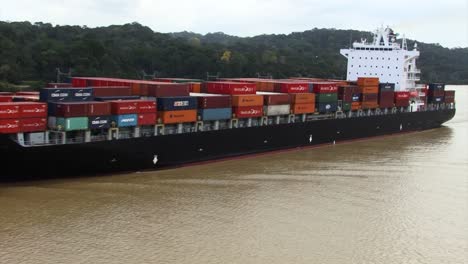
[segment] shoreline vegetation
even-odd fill
[[[72,76],[99,76],[142,79],[145,74],[154,74],[158,77],[173,77],[206,79],[208,73],[222,77],[247,77],[268,76],[275,78],[284,78],[297,76],[323,78],[346,79],[346,59],[339,54],[339,49],[350,47],[350,40],[372,39],[371,33],[353,30],[315,29],[283,35],[262,35],[244,38],[227,35],[221,32],[203,35],[190,32],[169,33],[163,34],[137,23],[94,28],[75,26],[54,26],[47,23],[11,22],[0,22],[0,91],[12,91],[26,89],[37,89],[46,83],[56,81],[58,68],[65,72],[72,68]],[[457,84],[468,84],[468,48],[446,48],[439,45],[417,42],[421,55],[417,63],[422,72],[421,83],[438,82]],[[415,41],[408,39],[408,47],[413,47]]]

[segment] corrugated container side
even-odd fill
[[[195,93],[200,93],[201,91],[201,83],[195,82],[191,82],[190,85],[190,92]]]
[[[236,107],[256,106],[263,106],[263,96],[259,95],[233,95],[232,98],[232,105]]]
[[[265,95],[259,94],[262,95],[264,98],[264,105],[281,105],[290,104],[291,102],[291,96],[288,94],[269,94]]]
[[[409,101],[405,99],[399,99],[395,100],[395,106],[398,107],[406,107],[410,105]]]
[[[138,103],[135,99],[131,101],[110,101],[111,107],[111,114],[116,115],[137,114],[138,112]]]
[[[358,77],[357,84],[362,87],[369,86],[378,86],[379,84],[379,78],[371,77]]]
[[[47,110],[47,105],[46,103],[26,102],[18,102],[19,107],[20,115],[21,118],[40,118],[47,117],[48,109]]]
[[[445,97],[444,99],[445,103],[454,103],[455,101],[455,91],[451,90],[446,90],[445,93]]]
[[[236,118],[244,118],[259,117],[263,116],[263,105],[259,106],[251,106],[237,107],[233,107],[233,112]]]
[[[155,100],[139,100],[138,103],[138,113],[144,114],[145,113],[151,114],[156,113],[157,109]]]
[[[132,91],[131,87],[117,86],[113,87],[93,87],[94,97],[101,97],[120,96],[132,96]]]
[[[378,102],[378,98],[379,98],[377,93],[373,94],[363,94],[362,97],[362,102],[373,102],[377,103]]]
[[[443,90],[429,90],[428,95],[428,96],[433,97],[441,97],[445,96],[445,91]]]
[[[70,131],[83,130],[87,130],[88,128],[88,118],[86,117],[77,117],[67,118],[57,117],[56,120],[56,127],[60,129],[61,130]]]
[[[315,111],[315,104],[306,103],[304,104],[293,104],[292,107],[291,112],[292,110],[293,114],[303,114],[314,113]]]
[[[88,106],[86,103],[76,102],[66,102],[62,103],[52,104],[55,108],[54,115],[58,117],[80,117],[87,116],[88,114]]]
[[[107,115],[105,116],[94,116],[88,117],[89,121],[89,123],[88,125],[89,129],[106,129],[110,127],[111,120],[111,116]]]
[[[379,104],[377,102],[373,101],[369,101],[367,102],[363,101],[362,104],[362,109],[374,109],[379,108]]]
[[[71,89],[71,96],[70,100],[75,101],[91,101],[94,99],[93,90],[92,88],[74,88],[76,89]]]
[[[361,109],[361,102],[352,102],[351,105],[352,110],[355,111]]]
[[[337,83],[331,82],[313,82],[309,84],[310,88],[310,92],[313,92],[317,94],[330,93],[337,93],[338,91],[338,87]]]
[[[219,94],[242,95],[251,94],[255,94],[256,92],[256,84],[254,83],[232,82],[206,82],[205,85],[206,92],[210,93]]]
[[[292,104],[315,104],[316,96],[315,94],[311,93],[300,93],[296,94],[291,94],[291,98]]]
[[[345,111],[350,111],[351,109],[352,103],[350,102],[343,102],[342,105],[342,110]]]
[[[287,105],[270,105],[264,106],[264,115],[269,116],[288,115],[290,114],[291,110],[290,104],[285,104]]]
[[[198,114],[201,120],[204,121],[224,120],[232,118],[232,108],[209,108],[207,109],[200,109],[198,110]]]
[[[197,120],[197,110],[180,110],[178,111],[162,111],[158,112],[158,118],[160,119],[162,123],[167,124],[188,123],[196,122]]]
[[[125,114],[121,115],[114,115],[111,117],[111,121],[118,127],[132,127],[137,126],[138,122],[138,115],[136,114]]]
[[[17,119],[0,119],[0,134],[10,134],[19,133],[20,131],[20,121]]]
[[[336,102],[338,99],[338,94],[336,93],[324,93],[320,94],[316,94],[316,99],[315,99],[317,103],[327,103]]]
[[[120,101],[124,100],[128,101],[129,100],[139,100],[140,98],[140,96],[105,96],[103,97],[95,97],[94,99],[97,101],[103,102],[116,101]]]
[[[353,94],[352,97],[352,101],[353,103],[357,102],[361,102],[362,98],[362,94]]]
[[[7,96],[4,95],[0,96],[0,103],[5,102],[12,102],[13,100],[13,96]]]
[[[377,86],[364,86],[366,87],[362,87],[362,93],[365,94],[378,94],[379,92],[379,87]]]
[[[88,108],[88,116],[107,116],[111,115],[111,104],[108,102],[90,102],[87,104]]]
[[[393,83],[380,83],[379,86],[379,92],[388,91],[394,91],[395,89],[395,84]]]
[[[72,96],[72,89],[62,88],[42,88],[40,91],[39,98],[41,102],[53,102],[66,101],[70,101]]]
[[[20,131],[23,132],[37,132],[46,131],[47,129],[47,118],[22,118],[24,119],[20,119]]]
[[[215,108],[228,108],[232,107],[232,97],[228,95],[204,96],[200,95],[202,96],[195,96],[198,100],[198,108],[204,109]]]
[[[445,84],[443,83],[431,83],[427,86],[429,86],[429,90],[445,90]]]
[[[395,96],[395,100],[409,100],[410,96],[410,93],[408,92],[395,92],[394,95]]]
[[[20,118],[20,108],[18,104],[14,103],[1,103],[0,106],[0,119],[5,119]]]
[[[292,82],[288,83],[286,82],[278,82],[280,83],[275,84],[275,90],[276,92],[287,93],[305,93],[310,92],[309,89],[309,84],[305,82],[301,83],[302,82]]]
[[[197,109],[198,103],[197,98],[195,97],[186,96],[183,96],[179,97],[163,97],[157,98],[157,107],[158,111],[169,111],[190,110]]]
[[[149,96],[160,97],[178,97],[189,96],[190,92],[190,84],[186,83],[169,83],[165,84],[159,84],[149,85],[148,90],[148,94]]]
[[[444,100],[444,96],[439,96],[435,97],[433,96],[429,96],[428,98],[428,102],[431,103],[441,103],[445,102]]]
[[[156,112],[152,113],[143,113],[138,115],[138,125],[140,126],[151,125],[155,125],[157,121],[157,116]]]

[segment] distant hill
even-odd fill
[[[172,76],[198,78],[205,78],[207,72],[214,73],[219,72],[222,77],[256,76],[270,74],[277,78],[296,76],[307,76],[345,79],[346,75],[346,59],[339,54],[339,48],[349,47],[352,41],[371,37],[371,33],[352,30],[316,29],[284,35],[263,35],[245,38],[227,35],[220,32],[203,35],[189,32],[184,32],[165,34],[154,32],[149,28],[136,23],[114,26],[91,28],[75,26],[55,26],[45,23],[13,22],[0,22],[0,81],[15,83],[25,80],[36,80],[49,81],[55,79],[55,68],[60,67],[63,71],[72,68],[74,76],[109,76],[131,78],[140,78],[142,71],[149,73],[156,71],[160,77]],[[422,54],[417,64],[423,70],[422,81],[429,82],[437,81],[455,84],[468,83],[468,48],[448,49],[436,44],[417,43]],[[415,41],[408,41],[411,46]]]

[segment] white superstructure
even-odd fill
[[[420,80],[420,71],[416,66],[416,60],[420,54],[415,43],[414,50],[409,51],[407,48],[406,39],[402,39],[402,44],[396,43],[396,35],[392,29],[381,27],[374,32],[374,40],[370,43],[363,39],[359,42],[353,43],[353,47],[349,49],[341,49],[340,53],[348,59],[347,76],[347,81],[356,81],[358,77],[378,77],[381,83],[395,83],[397,91],[405,91],[416,87],[416,82]]]

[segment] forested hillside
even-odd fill
[[[346,78],[346,61],[339,53],[340,48],[349,47],[351,41],[364,37],[370,39],[370,33],[350,30],[318,29],[284,35],[264,35],[248,38],[243,38],[217,33],[203,35],[187,32],[165,34],[154,32],[149,28],[136,23],[117,26],[90,28],[75,26],[55,26],[43,23],[16,22],[12,23],[0,22],[0,83],[18,83],[29,80],[40,81],[50,81],[55,79],[57,66],[65,71],[72,67],[73,76],[107,76],[131,78],[141,78],[142,71],[149,73],[157,72],[160,77],[175,76],[180,77],[205,78],[207,73],[219,73],[223,77],[254,76],[258,73],[263,75],[270,74],[275,78],[282,78],[292,76],[303,76],[337,78]],[[468,83],[468,48],[460,49],[448,49],[439,45],[418,43],[422,58],[417,62],[423,73],[422,77],[424,82],[437,81],[451,83]]]

